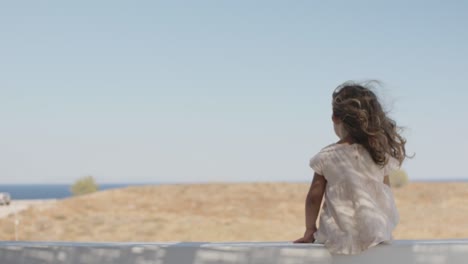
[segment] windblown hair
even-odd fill
[[[385,166],[388,162],[390,156],[398,160],[401,165],[405,158],[407,157],[405,148],[406,140],[398,133],[402,130],[397,126],[395,121],[390,118],[384,110],[375,93],[364,85],[353,83],[344,83],[334,91],[332,104],[334,117],[340,119],[344,127],[354,142],[360,144],[368,151],[375,163],[381,166]]]

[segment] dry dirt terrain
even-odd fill
[[[142,242],[189,241],[290,241],[300,237],[304,230],[304,201],[309,185],[301,183],[241,183],[237,184],[209,184],[169,185],[134,187],[98,192],[93,194],[56,201],[45,206],[34,205],[16,214],[11,214],[0,219],[0,240],[15,240],[15,219],[20,219],[16,229],[19,240],[51,241],[91,241],[95,242],[112,241]],[[394,189],[401,220],[394,234],[395,239],[429,239],[468,238],[468,183],[411,183],[403,188]]]
[[[12,214],[18,213],[24,210],[25,210],[31,206],[48,206],[56,201],[55,199],[50,199],[46,200],[12,200],[10,204],[11,205],[1,205],[0,208],[0,218],[2,218]]]

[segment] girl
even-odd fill
[[[295,243],[320,243],[325,245],[331,253],[340,254],[357,254],[380,243],[392,240],[392,232],[399,220],[399,216],[395,204],[389,181],[389,174],[400,166],[406,157],[405,145],[406,141],[399,133],[395,122],[386,115],[375,93],[365,86],[346,82],[335,90],[332,97],[333,114],[332,119],[336,135],[340,138],[338,142],[324,148],[310,160],[310,166],[315,172],[313,180],[305,202],[306,231],[303,237],[296,240]],[[316,222],[324,196],[324,201],[320,217],[319,226],[317,229]]]

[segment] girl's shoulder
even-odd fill
[[[347,155],[356,153],[356,149],[364,148],[360,145],[355,143],[354,144],[342,143],[334,143],[324,147],[317,153],[311,158],[311,162],[320,160],[320,162],[324,162],[329,160],[330,158],[335,156],[336,155],[343,155],[343,154]]]
[[[332,152],[337,150],[338,149],[345,148],[356,144],[349,145],[351,144],[343,143],[333,143],[331,144],[326,146],[321,149],[318,154],[323,153]]]
[[[330,144],[322,148],[319,152],[319,153],[323,152],[327,152],[332,151],[336,148],[337,143],[334,143]]]
[[[338,143],[333,143],[323,148],[309,160],[309,166],[317,173],[321,175],[323,175],[323,169],[326,163],[327,163],[327,158],[325,157],[330,155],[328,154],[334,152],[337,147]]]

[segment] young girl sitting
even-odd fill
[[[405,145],[406,141],[399,133],[395,122],[386,115],[375,93],[362,85],[346,83],[336,89],[332,97],[333,114],[332,118],[335,132],[340,139],[338,142],[324,148],[310,160],[310,166],[315,172],[311,186],[306,199],[305,208],[306,231],[303,237],[293,242],[296,243],[320,243],[325,245],[331,253],[340,254],[357,254],[380,243],[392,240],[392,232],[399,221],[399,217],[395,204],[389,181],[389,174],[400,166],[406,157]],[[317,229],[316,222],[324,196],[324,201],[320,217],[319,226]]]

